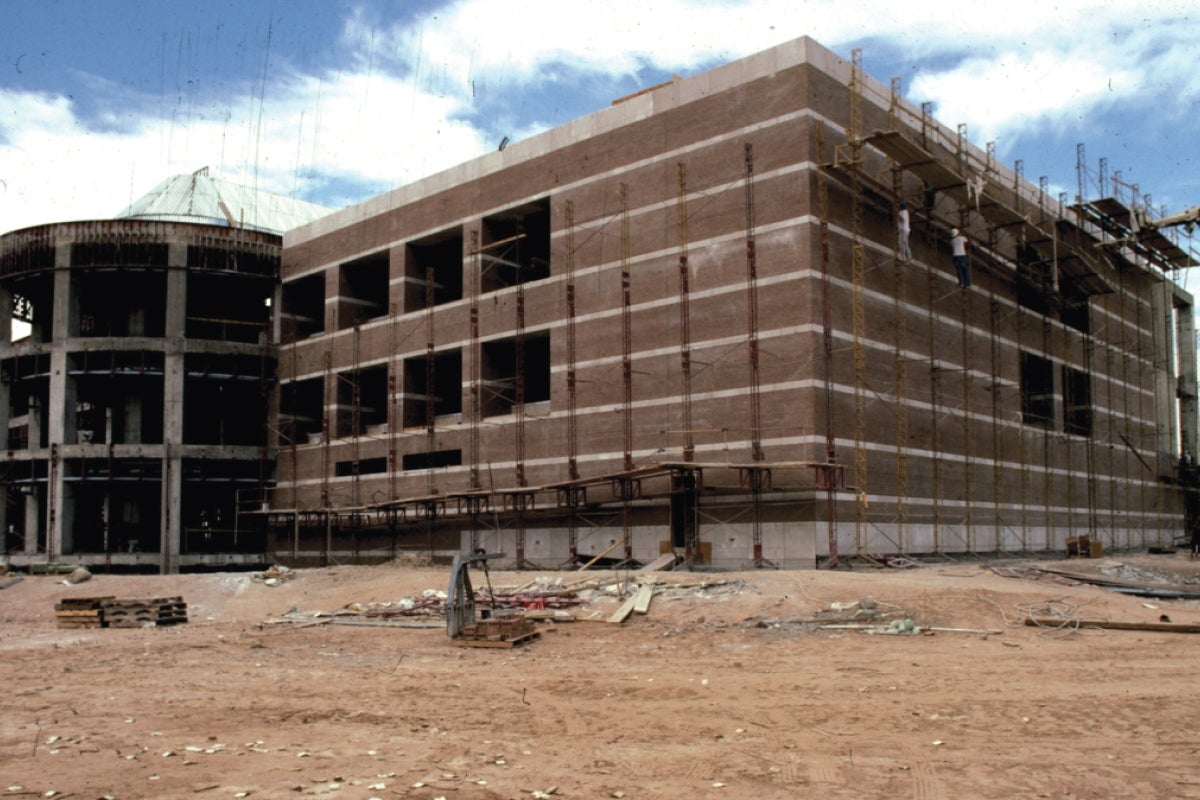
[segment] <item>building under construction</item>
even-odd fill
[[[380,558],[405,550],[502,550],[513,566],[548,566],[597,558],[647,562],[670,550],[695,565],[804,567],[875,555],[1062,550],[1068,539],[1087,533],[1111,549],[1169,543],[1184,532],[1196,484],[1187,455],[1195,452],[1197,407],[1192,299],[1171,277],[1194,260],[1177,230],[1137,224],[1145,205],[1136,188],[1078,162],[1078,188],[1057,195],[955,129],[863,73],[857,53],[847,62],[806,38],[618,101],[612,107],[285,233],[279,308],[278,483],[264,504],[245,508],[268,519],[272,554],[299,564]],[[953,260],[953,228],[965,234],[970,287],[962,288]],[[897,234],[902,208],[912,233]]]
[[[278,286],[282,231],[328,212],[324,208],[247,189],[201,171],[168,179],[113,220],[53,223],[15,231],[0,237],[0,302],[12,304],[16,320],[0,337],[0,421],[7,432],[7,447],[0,465],[0,526],[6,531],[4,560],[20,567],[63,561],[110,569],[168,572],[262,562],[266,548],[262,519],[236,517],[239,492],[260,495],[273,479],[274,453],[265,428],[277,357],[270,335],[271,301]]]

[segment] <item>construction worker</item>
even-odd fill
[[[957,228],[951,228],[951,237],[952,256],[957,275],[958,285],[963,288],[970,288],[970,277],[969,264],[966,253],[967,239]]]
[[[897,215],[898,251],[900,260],[906,262],[911,261],[911,253],[909,243],[909,237],[911,229],[908,202],[902,200],[899,204]]]

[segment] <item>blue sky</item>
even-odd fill
[[[1200,204],[1200,17],[1194,0],[1036,3],[853,2],[849,0],[641,0],[479,0],[386,2],[382,0],[167,1],[0,0],[0,232],[47,222],[111,216],[169,176],[206,167],[225,178],[334,207],[353,203],[495,149],[502,138],[519,139],[610,105],[611,100],[679,74],[686,76],[806,34],[845,58],[860,46],[866,71],[884,84],[897,75],[909,100],[933,102],[935,116],[950,127],[965,122],[970,140],[980,146],[992,140],[1003,163],[1022,158],[1027,179],[1048,176],[1054,191],[1076,192],[1076,145],[1083,143],[1094,197],[1100,162],[1171,212]]]

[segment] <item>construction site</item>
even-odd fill
[[[339,212],[243,189],[200,172],[170,179],[113,220],[51,223],[0,236],[0,294],[17,318],[0,343],[0,411],[9,435],[0,483],[6,560],[18,567],[67,560],[101,568],[158,571],[379,562],[406,553],[504,552],[503,568],[648,564],[662,558],[693,568],[801,568],[927,554],[1040,553],[1172,546],[1197,519],[1197,380],[1193,298],[1179,283],[1196,259],[1190,236],[1196,211],[1171,216],[1078,147],[1075,186],[1056,191],[946,122],[863,72],[858,50],[846,61],[807,37],[688,78],[646,89],[582,118]]]
[[[1177,284],[1180,270],[1197,264],[1184,229],[1149,206],[1140,189],[1077,156],[1077,186],[1054,193],[1047,178],[1032,180],[954,127],[863,72],[858,51],[846,61],[807,38],[615,101],[611,107],[285,233],[278,309],[277,480],[272,491],[241,503],[240,515],[265,517],[271,556],[291,565],[388,559],[400,552],[504,551],[514,569],[577,563],[646,563],[668,553],[690,566],[806,568],[890,555],[1061,551],[1082,537],[1105,550],[1172,544],[1195,515],[1196,387],[1193,298]]]
[[[0,470],[5,551],[0,566],[0,794],[25,798],[408,798],[412,800],[833,798],[1200,797],[1192,704],[1200,629],[1200,553],[1175,550],[1197,521],[1194,299],[1179,284],[1196,259],[1189,236],[1199,210],[1170,214],[1078,148],[1075,187],[1053,190],[919,105],[808,38],[618,100],[609,108],[337,213],[231,186],[202,171],[169,179],[115,219],[37,225],[0,236],[0,297],[17,315],[0,336],[0,418],[9,435]]]

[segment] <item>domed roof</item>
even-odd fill
[[[279,234],[329,214],[333,210],[312,203],[244,186],[210,175],[206,167],[193,173],[170,177],[117,215],[117,219],[137,219],[188,222],[260,230]]]

